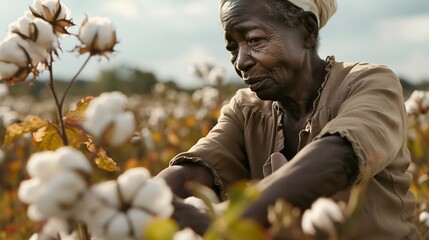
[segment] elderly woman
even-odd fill
[[[165,178],[177,196],[184,198],[190,195],[184,187],[186,181],[197,181],[215,190],[221,199],[225,199],[225,188],[241,179],[260,179],[261,197],[246,210],[242,217],[257,220],[262,226],[269,227],[266,208],[280,198],[302,209],[306,209],[318,198],[324,196],[339,200],[347,199],[351,188],[361,182],[364,171],[370,175],[363,201],[355,223],[359,228],[356,239],[419,239],[420,235],[413,224],[414,198],[409,189],[412,177],[407,171],[411,158],[404,141],[406,132],[406,116],[401,86],[395,74],[385,66],[359,62],[349,63],[335,61],[333,55],[321,60],[317,52],[319,29],[324,26],[336,9],[335,0],[220,0],[220,16],[225,38],[226,48],[231,54],[231,61],[237,73],[250,88],[238,91],[228,105],[224,106],[217,124],[206,137],[202,138],[187,152],[177,155],[159,176]],[[189,216],[198,215],[177,202],[175,218],[184,225],[191,225]],[[201,233],[206,226],[192,226]],[[209,224],[199,218],[200,225]]]

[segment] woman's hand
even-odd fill
[[[203,213],[192,205],[184,203],[185,202],[181,199],[176,196],[173,200],[174,211],[172,217],[177,223],[181,229],[188,227],[198,234],[203,235],[208,228],[211,222],[211,220],[208,215]]]

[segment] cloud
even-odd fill
[[[423,43],[427,44],[429,41],[429,14],[425,14],[423,15],[409,16],[405,17],[395,18],[386,19],[379,22],[377,26],[378,34],[381,40],[388,41],[403,41],[407,43],[419,44]]]
[[[399,76],[404,76],[408,80],[414,82],[418,82],[422,80],[429,80],[429,56],[420,52],[413,52],[398,61],[398,63],[391,66],[395,69],[395,70]]]
[[[101,4],[105,10],[106,11],[111,13],[115,15],[118,15],[123,18],[129,20],[131,20],[139,18],[139,10],[138,12],[139,6],[134,1],[126,0],[116,1],[118,0],[113,0],[109,1],[105,1],[104,4]]]

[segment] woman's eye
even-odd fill
[[[262,43],[263,39],[264,38],[256,37],[251,37],[253,38],[249,38],[247,41],[249,46],[257,46],[257,45]]]
[[[234,52],[236,49],[237,48],[235,43],[229,43],[226,45],[226,49],[230,52]]]

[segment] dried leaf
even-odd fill
[[[117,171],[120,169],[119,168],[114,160],[107,155],[106,151],[102,148],[97,148],[93,143],[91,139],[88,139],[84,144],[87,148],[88,151],[96,155],[95,162],[98,167],[105,170],[110,171]]]
[[[61,136],[55,128],[55,127],[50,124],[41,128],[37,131],[33,133],[33,138],[36,143],[37,149],[40,151],[53,151],[63,146],[64,146],[63,141]]]
[[[92,100],[95,97],[89,96],[80,100],[76,105],[76,109],[72,111],[69,112],[66,116],[66,122],[69,124],[79,124],[83,122],[84,120],[84,115],[87,108],[89,104]]]
[[[38,130],[40,128],[49,124],[49,122],[45,120],[44,120],[37,116],[30,116],[23,121],[25,122],[20,123],[16,123],[11,125],[7,127],[6,132],[7,130],[4,143],[7,144],[13,141],[17,138],[29,132],[34,132]]]
[[[39,151],[54,151],[60,147],[64,146],[63,140],[61,136],[57,130],[52,124],[48,124],[48,125],[41,128],[37,131],[33,133],[33,138]],[[80,147],[88,138],[81,129],[74,127],[67,127],[66,132],[68,140],[68,145],[73,147],[79,149]]]

